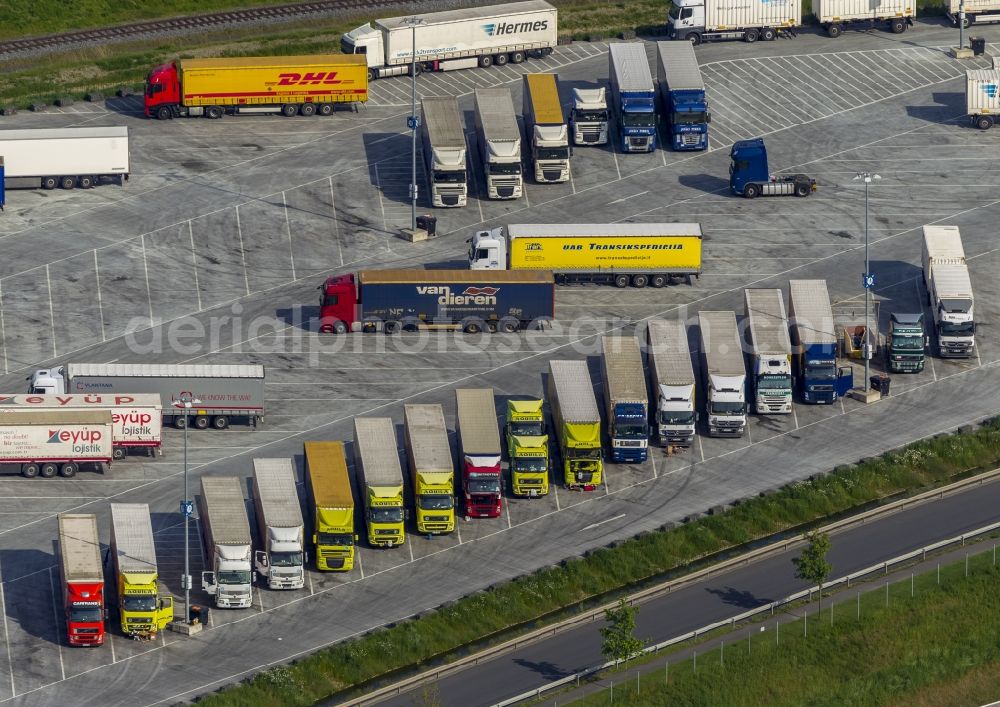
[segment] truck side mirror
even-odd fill
[[[356,544],[359,540],[359,536],[358,534],[354,534],[353,538]]]
[[[404,520],[410,520],[410,510],[405,508],[404,513]]]
[[[706,124],[711,123],[712,121],[712,117],[710,112],[706,112],[706,121],[705,119]]]
[[[929,336],[925,336],[924,339],[924,346],[925,348],[929,347],[930,339],[930,337]]]

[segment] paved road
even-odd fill
[[[780,599],[810,585],[796,578],[791,560],[801,552],[800,548],[713,576],[641,605],[637,618],[636,635],[651,645]],[[830,559],[833,566],[832,577],[839,577],[901,554],[1000,520],[1000,482],[995,482],[927,503],[834,534]],[[439,680],[436,685],[443,706],[470,707],[488,706],[604,662],[601,655],[599,630],[603,621],[581,626]],[[413,705],[423,688],[377,703],[388,706]]]

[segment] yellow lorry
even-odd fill
[[[412,478],[416,509],[416,524],[418,532],[426,534],[441,534],[453,532],[455,528],[454,467],[442,406],[437,404],[410,404],[404,406],[406,449]]]
[[[505,430],[513,493],[518,496],[533,497],[547,495],[549,488],[548,445],[542,400],[507,400]]]
[[[159,595],[158,574],[150,512],[147,504],[129,503],[111,503],[111,550],[113,557],[118,606],[122,631],[125,635],[137,638],[151,638],[173,620],[173,597]]]
[[[320,570],[348,571],[354,568],[357,536],[354,529],[354,503],[343,443],[334,441],[309,441],[304,443],[304,451],[307,481],[308,510],[311,517],[316,567]]]
[[[548,395],[562,459],[565,485],[571,489],[593,490],[601,485],[603,471],[601,437],[601,418],[586,362],[576,361],[552,360],[550,364]]]
[[[397,452],[395,431],[391,418],[354,418],[355,434],[355,471],[363,504],[369,544],[374,547],[401,547],[405,540],[404,480],[401,466]]]

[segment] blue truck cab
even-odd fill
[[[609,46],[609,70],[612,104],[618,128],[619,144],[623,152],[653,152],[656,148],[656,134],[657,120],[655,100],[656,93],[643,43],[616,43]]]
[[[816,181],[803,174],[783,176],[772,175],[769,170],[767,151],[762,138],[736,141],[731,148],[730,179],[730,189],[733,194],[747,198],[754,198],[758,196],[781,196],[790,195],[805,197],[816,190]]]
[[[708,126],[711,120],[705,87],[693,47],[689,42],[657,42],[657,75],[665,137],[670,139],[672,149],[676,151],[706,150],[708,146]]]

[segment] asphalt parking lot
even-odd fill
[[[378,81],[369,107],[324,119],[228,118],[221,121],[144,121],[131,98],[3,119],[2,128],[126,124],[132,129],[134,173],[127,185],[72,192],[11,192],[0,222],[0,348],[4,390],[20,393],[31,369],[69,360],[260,363],[267,368],[267,419],[263,428],[189,434],[192,477],[221,472],[249,477],[253,456],[294,456],[301,471],[301,443],[308,439],[351,439],[353,415],[390,415],[401,426],[403,402],[441,402],[453,427],[455,386],[493,386],[500,404],[509,396],[541,395],[549,359],[586,358],[599,396],[598,337],[604,331],[633,329],[650,316],[693,318],[699,309],[742,309],[742,287],[787,287],[788,278],[826,278],[836,303],[862,299],[864,193],[853,177],[859,169],[876,170],[883,179],[872,187],[869,234],[884,333],[888,312],[921,309],[920,227],[930,222],[960,225],[977,295],[978,355],[967,362],[932,359],[923,374],[893,377],[891,397],[867,408],[850,399],[829,407],[796,405],[792,417],[753,417],[742,440],[699,439],[695,448],[673,457],[656,448],[643,466],[607,465],[606,485],[588,494],[555,489],[546,499],[508,499],[500,519],[459,521],[456,534],[430,539],[411,534],[405,547],[387,551],[361,547],[359,567],[347,576],[310,572],[306,590],[257,593],[253,610],[213,612],[213,627],[193,640],[166,631],[151,644],[126,640],[110,620],[112,640],[99,650],[71,649],[64,644],[54,545],[56,512],[97,512],[103,538],[109,534],[108,500],[150,503],[164,588],[178,596],[183,554],[180,433],[166,429],[164,457],[123,461],[105,475],[82,474],[71,480],[0,478],[0,583],[4,639],[0,646],[0,700],[22,704],[173,703],[260,669],[612,541],[997,413],[1000,338],[992,326],[1000,306],[995,162],[1000,156],[1000,131],[974,131],[964,120],[964,68],[989,64],[988,58],[960,64],[943,53],[951,33],[922,26],[899,37],[880,33],[847,35],[836,41],[814,36],[750,47],[728,44],[698,48],[713,108],[710,152],[624,155],[600,147],[574,150],[571,183],[527,186],[524,200],[485,202],[478,180],[467,208],[437,211],[440,238],[412,245],[396,236],[409,221],[408,79]],[[314,330],[316,288],[327,274],[371,267],[461,264],[471,230],[514,221],[694,221],[706,233],[704,274],[692,284],[656,289],[559,288],[553,330],[478,338],[460,335],[319,337]],[[471,127],[471,92],[476,85],[510,85],[518,100],[520,70],[556,70],[566,89],[607,77],[605,45],[561,47],[547,62],[420,77],[421,92],[458,95]],[[727,193],[728,148],[733,140],[764,134],[775,169],[806,172],[821,185],[809,199],[736,199]],[[196,533],[190,547],[196,588],[203,562]],[[205,335],[176,339],[179,323],[204,328]]]

